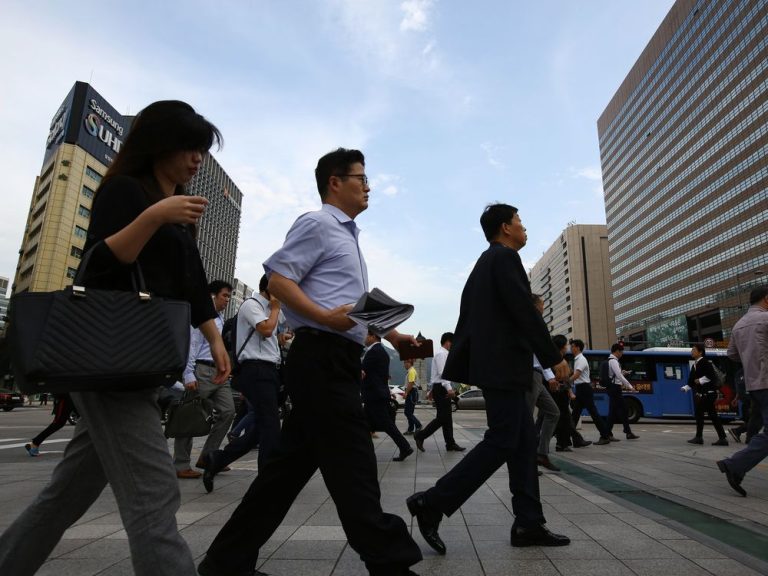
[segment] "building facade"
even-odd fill
[[[8,295],[9,279],[4,277],[0,277],[0,336],[4,335],[5,327],[5,321],[8,311],[9,299]]]
[[[677,0],[599,119],[598,126],[616,326],[618,334],[641,345],[668,345],[699,341],[725,344],[735,321],[745,312],[749,291],[763,281],[768,268],[768,2],[745,0]]]
[[[253,296],[254,291],[259,291],[255,290],[237,278],[234,278],[232,282],[233,289],[230,301],[224,312],[225,319],[229,319],[237,313],[240,307],[245,300]]]
[[[87,83],[77,81],[53,117],[46,145],[41,173],[36,177],[12,291],[54,291],[72,283],[81,260],[89,224],[93,197],[100,182],[129,132],[132,118],[121,115]],[[192,193],[205,196],[210,202],[200,225],[198,243],[208,277],[229,280],[233,277],[240,218],[241,193],[214,159],[208,156],[189,189]]]
[[[541,296],[544,302],[544,318],[550,333],[583,340],[589,349],[607,349],[616,339],[608,255],[608,239],[606,225],[569,225],[561,234],[530,271],[531,290]]]

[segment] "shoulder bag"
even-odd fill
[[[132,269],[133,291],[127,291],[86,288],[81,283],[93,248],[85,254],[72,286],[53,292],[26,292],[14,295],[10,303],[8,335],[11,361],[17,384],[24,393],[133,389],[170,385],[181,378],[187,359],[190,335],[190,307],[188,302],[154,296],[147,291],[140,266],[135,262]]]

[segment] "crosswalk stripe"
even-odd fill
[[[16,444],[13,444],[0,446],[0,450],[4,450],[8,449],[24,447],[26,443],[20,443]],[[46,440],[45,445],[56,443],[69,442],[71,439],[56,439],[52,440]]]

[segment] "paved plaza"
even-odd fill
[[[401,515],[410,526],[425,558],[414,570],[420,575],[506,576],[514,573],[529,576],[567,575],[624,576],[688,575],[745,576],[768,573],[768,463],[761,464],[743,482],[749,497],[739,498],[716,469],[715,461],[743,446],[715,447],[708,444],[716,438],[709,426],[703,447],[685,443],[693,434],[693,423],[647,421],[633,427],[641,439],[553,454],[551,459],[564,469],[558,473],[546,471],[540,479],[541,495],[549,528],[572,538],[572,545],[559,548],[511,548],[508,533],[513,520],[505,468],[501,470],[452,517],[443,520],[440,532],[448,547],[447,556],[438,556],[424,542],[406,509],[405,497],[429,486],[464,455],[445,451],[439,432],[425,442],[426,450],[400,463],[390,461],[398,450],[384,434],[375,440],[384,510]],[[357,554],[348,546],[335,509],[319,474],[304,489],[275,535],[262,550],[262,570],[274,576],[353,576],[367,573]],[[46,408],[24,408],[0,415],[0,531],[6,527],[44,485],[72,432],[71,425],[51,438],[39,459],[28,458],[22,444],[50,420]],[[127,541],[113,497],[108,489],[89,511],[65,536],[38,574],[47,576],[133,575]],[[256,475],[256,452],[234,464],[232,471],[218,475],[214,492],[207,495],[200,480],[181,480],[182,504],[177,516],[181,532],[199,559]],[[456,441],[469,448],[480,440],[484,431],[484,413],[477,411],[455,412]],[[582,427],[586,438],[596,439],[594,428],[587,420]],[[432,408],[419,407],[419,419],[429,421]],[[397,423],[405,428],[401,411]],[[203,445],[198,438],[195,452]]]

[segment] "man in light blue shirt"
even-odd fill
[[[296,497],[318,468],[333,499],[350,546],[359,553],[370,575],[405,576],[415,574],[408,567],[421,560],[421,553],[402,517],[382,512],[375,453],[360,398],[361,358],[367,329],[357,325],[346,315],[368,288],[367,269],[358,242],[359,230],[353,219],[368,207],[369,189],[363,154],[356,150],[339,149],[320,158],[315,173],[323,208],[300,216],[288,232],[284,245],[263,264],[270,278],[268,291],[282,302],[287,320],[295,335],[286,361],[285,382],[293,407],[290,417],[284,422],[278,447],[214,541],[198,570],[202,576],[254,573],[260,549],[280,524]],[[393,331],[385,336],[396,348],[401,341],[415,342],[415,338]]]

